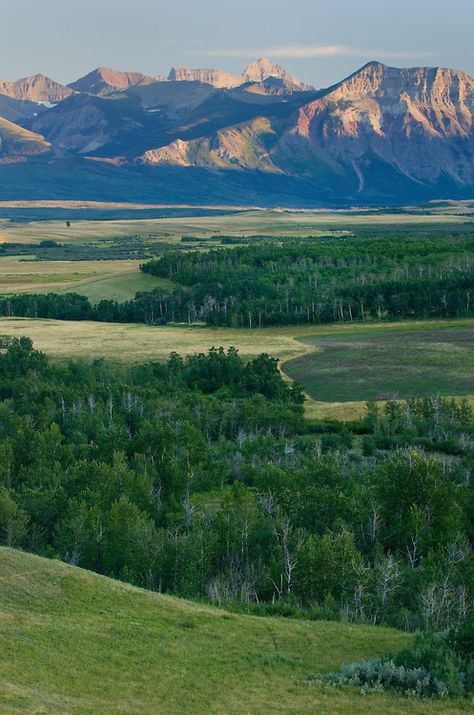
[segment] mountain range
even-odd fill
[[[11,82],[0,79],[0,199],[55,198],[126,200],[131,199],[217,203],[260,203],[264,205],[313,205],[394,204],[414,200],[472,197],[474,186],[474,79],[459,70],[436,68],[391,68],[374,60],[330,88],[316,89],[302,82],[268,59],[259,59],[238,75],[211,69],[172,68],[167,78],[135,72],[122,72],[101,67],[66,86],[40,74]]]

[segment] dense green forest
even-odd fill
[[[54,363],[34,349],[29,339],[3,339],[0,356],[0,542],[53,557],[151,589],[261,612],[384,623],[411,630],[421,628],[446,630],[467,618],[474,594],[474,482],[473,415],[468,403],[444,399],[414,399],[404,403],[390,403],[382,410],[368,403],[365,419],[353,424],[305,422],[302,391],[282,380],[276,361],[264,354],[246,364],[235,350],[212,349],[209,353],[182,358],[173,353],[167,362],[118,367],[102,361]]]
[[[268,243],[229,250],[217,249],[206,252],[170,253],[141,267],[143,271],[169,278],[185,288],[168,297],[155,290],[154,298],[137,297],[135,309],[147,311],[153,322],[176,320],[186,321],[203,320],[209,324],[251,328],[271,325],[324,323],[371,319],[458,317],[471,315],[474,311],[474,271],[473,267],[474,235],[469,234],[461,238],[446,237],[405,239],[352,238],[342,237],[317,241],[288,242],[282,245]]]
[[[259,240],[250,245],[204,250],[168,250],[159,257],[143,264],[142,271],[172,280],[179,287],[171,293],[161,288],[137,294],[133,300],[122,302],[103,300],[94,306],[85,297],[73,294],[17,295],[0,299],[0,315],[11,316],[160,324],[175,322],[204,322],[209,325],[254,328],[293,324],[314,324],[350,321],[464,317],[474,315],[474,234],[468,229],[452,235],[443,233],[430,236],[415,234],[411,237],[397,234],[385,236],[365,232],[360,235],[311,238],[303,240]]]

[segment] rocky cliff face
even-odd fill
[[[255,62],[248,65],[241,76],[242,83],[250,82],[255,83],[261,83],[271,77],[280,79],[297,90],[303,91],[312,89],[312,87],[303,83],[279,65],[266,58],[260,58]]]
[[[134,72],[123,72],[103,67],[99,67],[83,77],[69,85],[69,88],[78,92],[84,92],[100,96],[105,96],[121,90],[147,82],[152,82],[155,78],[148,77],[140,73]]]
[[[69,88],[64,86],[54,81],[42,74],[38,74],[17,80],[15,83],[0,79],[0,95],[5,95],[20,100],[28,100],[33,102],[56,103],[71,95],[74,92]]]
[[[319,158],[327,162],[336,162],[340,166],[350,166],[357,175],[361,190],[366,182],[367,158],[375,157],[380,161],[391,165],[407,177],[416,181],[435,182],[443,175],[459,183],[474,184],[474,80],[462,72],[448,69],[430,68],[396,69],[375,62],[369,64],[317,99],[301,107],[292,127],[283,135],[275,151],[281,161],[289,167],[302,153],[308,156],[308,169],[311,170],[312,159]]]
[[[308,85],[304,84],[290,74],[281,66],[265,58],[261,58],[247,66],[243,73],[239,76],[213,69],[193,69],[182,66],[172,67],[168,77],[169,81],[197,81],[206,83],[218,88],[232,88],[248,83],[257,83],[261,85],[270,78],[275,78],[281,81],[290,91],[303,91],[313,89]],[[261,92],[265,92],[264,85]]]
[[[235,87],[241,84],[241,78],[229,73],[213,69],[208,69],[204,68],[198,69],[193,69],[182,66],[176,66],[171,68],[168,78],[171,81],[197,81],[211,85],[217,88],[228,88]]]

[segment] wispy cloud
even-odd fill
[[[256,48],[232,49],[213,49],[207,50],[205,54],[209,56],[224,57],[241,57],[245,58],[250,57],[271,55],[275,57],[298,58],[306,58],[326,56],[336,56],[345,55],[350,52],[349,48],[343,45],[321,45],[323,46],[291,44],[278,46]]]
[[[243,48],[213,49],[207,50],[204,54],[213,57],[236,57],[249,58],[266,56],[280,58],[289,58],[293,59],[327,57],[383,57],[389,59],[420,59],[432,56],[432,52],[408,51],[392,52],[374,48],[356,48],[341,44],[320,45],[288,44],[289,45],[271,46],[256,48]]]

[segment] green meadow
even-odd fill
[[[314,351],[285,364],[285,370],[288,375],[302,384],[309,396],[315,400],[327,402],[346,402],[368,400],[404,399],[415,396],[462,396],[472,394],[474,382],[474,327],[453,327],[433,328],[427,323],[424,330],[410,330],[410,325],[394,330],[380,328],[376,331],[366,332],[361,328],[358,332],[306,338],[302,341]]]

